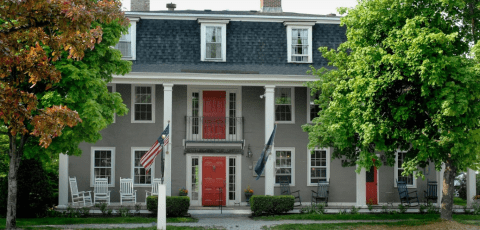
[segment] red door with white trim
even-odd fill
[[[204,115],[203,124],[203,139],[225,139],[225,134],[226,128],[225,123],[226,101],[226,91],[203,91],[203,117]]]
[[[202,194],[202,206],[219,206],[221,202],[224,207],[226,204],[226,157],[203,157],[202,175],[203,179]]]
[[[366,203],[374,205],[378,204],[377,193],[378,195],[377,176],[377,168],[374,166],[372,166],[369,171],[366,172]]]

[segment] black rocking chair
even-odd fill
[[[407,188],[407,185],[405,181],[397,181],[397,186],[401,203],[403,205],[404,202],[411,206],[412,201],[416,200],[417,204],[415,206],[419,205],[418,195],[416,190],[414,191],[409,192]],[[415,196],[412,195],[415,194]]]
[[[329,186],[329,182],[327,181],[318,181],[317,187],[317,191],[312,190],[312,199],[311,203],[313,206],[313,203],[317,204],[318,199],[319,200],[323,202],[325,202],[325,206],[329,207],[328,206]]]
[[[294,196],[295,200],[297,200],[298,198],[299,205],[295,205],[295,206],[299,206],[303,205],[301,203],[300,190],[294,191],[292,192],[290,189],[290,184],[287,178],[283,179],[280,179],[280,190],[281,194],[279,195],[290,195]]]
[[[428,201],[431,200],[436,203],[438,201],[438,197],[437,182],[435,181],[431,181],[427,180],[427,188],[426,192],[424,189],[424,198],[427,205],[428,203]]]

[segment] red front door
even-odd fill
[[[377,168],[373,166],[372,166],[369,171],[366,172],[366,203],[369,204],[378,204],[377,193]]]
[[[226,91],[203,91],[203,114],[204,118],[203,123],[203,139],[225,139],[225,116],[226,108]]]
[[[219,206],[221,202],[224,207],[226,204],[226,157],[203,157],[203,163],[202,172],[203,176],[202,197],[202,206]]]

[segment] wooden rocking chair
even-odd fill
[[[91,206],[92,204],[91,195],[91,191],[78,191],[77,182],[76,177],[69,177],[69,181],[71,194],[72,198],[72,204],[76,204],[80,205],[81,203],[85,206]]]
[[[427,188],[426,192],[424,189],[424,197],[426,204],[428,204],[428,200],[433,200],[433,202],[437,202],[438,198],[437,182],[435,181],[431,181],[427,180]]]
[[[133,189],[133,179],[127,178],[120,178],[120,197],[121,205],[122,205],[124,200],[132,201],[132,202],[136,203],[136,190]]]
[[[401,203],[403,205],[404,202],[411,206],[412,200],[414,203],[416,199],[417,205],[419,205],[418,195],[416,190],[414,191],[409,192],[407,188],[407,185],[405,181],[397,181],[397,186]]]
[[[298,198],[299,205],[295,205],[297,206],[301,206],[302,205],[301,203],[300,190],[294,191],[292,192],[290,189],[290,184],[288,180],[289,179],[282,179],[284,180],[280,180],[280,188],[281,194],[279,195],[290,195],[294,196],[295,200],[297,200]]]
[[[109,206],[110,204],[110,192],[108,189],[108,178],[95,178],[94,189],[94,202],[96,205],[98,199],[99,200],[105,200]]]
[[[152,187],[151,191],[146,191],[145,201],[145,205],[147,202],[147,198],[148,196],[152,196],[157,195],[158,197],[158,184],[162,184],[162,179],[160,178],[154,178],[152,182]]]
[[[318,200],[325,202],[325,206],[329,207],[328,206],[329,188],[329,182],[327,181],[318,181],[317,186],[317,191],[312,190],[312,199],[311,204],[315,203],[316,205]]]

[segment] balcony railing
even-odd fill
[[[243,143],[244,137],[244,124],[243,117],[205,117],[185,116],[186,132],[186,136],[185,141],[188,145],[188,143]]]

